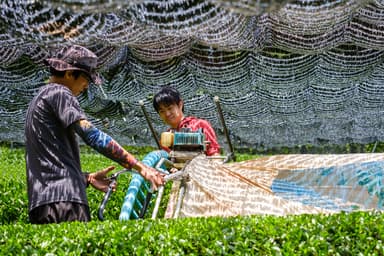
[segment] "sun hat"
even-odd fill
[[[73,45],[69,46],[66,46],[57,53],[56,57],[52,58],[45,59],[46,64],[59,71],[74,70],[79,70],[85,72],[91,79],[94,84],[101,85],[102,81],[99,75],[95,70],[97,66],[97,62],[98,58],[93,52],[86,48],[78,45]]]

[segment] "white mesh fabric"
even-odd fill
[[[26,107],[39,86],[47,79],[48,73],[41,61],[66,44],[81,44],[93,50],[100,58],[99,66],[104,82],[101,88],[91,87],[88,93],[80,96],[81,103],[92,121],[122,143],[142,145],[155,145],[138,102],[143,100],[158,133],[166,129],[151,106],[151,97],[160,86],[173,85],[182,92],[185,102],[186,114],[208,119],[214,126],[223,145],[224,140],[213,97],[218,95],[235,147],[269,148],[276,146],[287,146],[328,143],[341,144],[354,142],[365,143],[384,140],[383,118],[384,90],[384,4],[382,0],[363,1],[347,0],[301,1],[251,1],[201,0],[143,1],[13,1],[1,1],[0,15],[0,140],[23,142],[23,126]]]

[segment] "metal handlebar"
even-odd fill
[[[98,219],[102,221],[104,220],[104,215],[103,217],[104,210],[109,199],[113,191],[113,188],[117,182],[118,175],[128,172],[135,173],[134,171],[127,169],[123,169],[112,174],[109,178],[111,181],[100,205],[98,211]],[[183,168],[183,169],[174,173],[170,173],[166,170],[161,168],[161,165],[166,164],[164,165],[172,166],[172,162],[167,159],[163,158],[158,162],[155,168],[157,171],[167,174],[164,178],[166,182],[176,180],[182,180],[189,176],[188,175]],[[143,218],[146,212],[153,194],[154,192],[151,188],[148,192],[145,199],[143,206],[139,214],[139,218]]]
[[[102,202],[99,207],[98,212],[98,216],[99,220],[103,221],[104,219],[103,215],[105,207],[112,193],[113,189],[113,188],[117,182],[117,178],[120,174],[128,172],[132,172],[131,170],[127,169],[123,169],[111,175],[111,177],[109,178],[111,181],[108,187],[108,189],[103,198]]]

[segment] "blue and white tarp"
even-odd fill
[[[311,213],[335,213],[343,211],[368,210],[382,210],[384,206],[384,154],[337,154],[322,155],[304,154],[302,155],[284,155],[268,156],[236,163],[220,164],[201,156],[195,158],[186,166],[185,171],[189,173],[189,178],[185,185],[185,194],[177,217],[210,216],[226,216],[264,214],[281,215]],[[179,184],[175,183],[169,200],[166,217],[174,217]]]

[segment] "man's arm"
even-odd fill
[[[151,183],[156,191],[157,187],[164,184],[164,174],[157,171],[153,168],[145,165],[139,161],[132,155],[116,142],[112,137],[98,129],[94,126],[89,121],[85,120],[79,120],[72,125],[77,134],[83,139],[86,144],[93,148],[100,153],[123,166],[128,169],[132,168],[136,170],[147,180]]]
[[[89,121],[85,120],[80,120],[72,124],[76,132],[84,141],[88,145],[93,148],[100,153],[123,166],[124,167],[130,169],[134,167],[138,161],[135,157],[128,152],[122,147],[111,137],[107,134],[98,129],[94,126]]]

